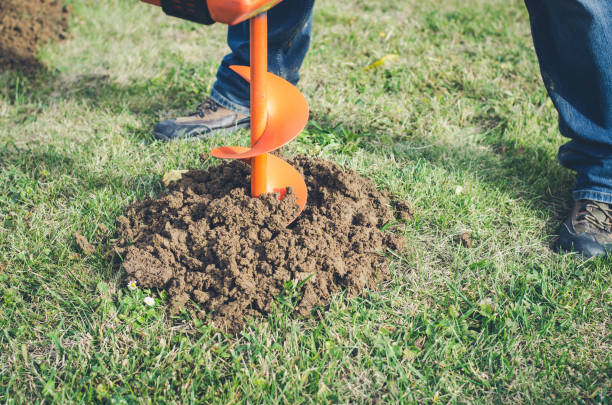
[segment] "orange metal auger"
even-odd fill
[[[240,66],[231,66],[232,69],[250,83],[251,121],[251,148],[233,146],[216,148],[211,151],[212,155],[218,158],[249,160],[251,167],[251,196],[256,197],[268,192],[279,192],[282,199],[286,195],[286,187],[292,187],[296,194],[298,204],[301,212],[305,206],[307,198],[307,190],[304,180],[298,171],[280,158],[269,154],[294,139],[304,128],[308,120],[308,105],[303,95],[289,82],[267,71],[267,13],[264,12],[250,19],[250,67]]]
[[[302,94],[292,84],[268,71],[267,11],[282,0],[140,0],[154,5],[163,6],[164,2],[172,3],[175,10],[180,10],[181,18],[191,19],[191,13],[197,8],[206,7],[214,21],[232,25],[249,19],[250,31],[250,66],[231,66],[231,68],[250,83],[251,123],[251,143],[249,148],[234,146],[220,147],[212,150],[211,154],[218,158],[246,160],[251,166],[251,196],[256,197],[269,192],[278,192],[283,199],[286,194],[287,187],[292,187],[295,192],[300,211],[304,209],[307,198],[307,189],[303,178],[297,170],[281,159],[269,153],[283,146],[295,138],[306,126],[309,114],[307,102]]]

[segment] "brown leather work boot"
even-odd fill
[[[571,214],[561,227],[559,234],[559,238],[555,246],[557,251],[572,251],[580,253],[587,257],[600,256],[604,256],[608,254],[612,251],[612,204],[605,203],[588,200],[578,200]]]
[[[159,122],[155,127],[153,133],[155,138],[160,140],[167,141],[178,139],[198,139],[212,134],[219,131],[232,132],[241,128],[249,127],[250,123],[249,116],[232,111],[223,107],[208,97],[203,103],[197,106],[196,111],[187,116]]]

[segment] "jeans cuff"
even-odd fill
[[[582,200],[590,200],[605,203],[612,204],[612,193],[608,193],[604,192],[588,190],[574,190],[573,193],[573,197],[575,201]]]
[[[215,89],[214,85],[210,93],[210,98],[215,102],[223,107],[238,113],[250,116],[250,109],[248,106],[244,106],[233,102],[225,96]]]

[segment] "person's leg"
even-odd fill
[[[228,44],[232,52],[224,57],[217,73],[217,78],[210,95],[190,116],[159,122],[154,129],[154,136],[158,139],[167,140],[199,137],[209,135],[216,131],[230,131],[249,126],[249,83],[230,69],[230,65],[249,66],[249,21],[240,24],[228,28]],[[311,36],[314,0],[284,0],[268,12],[269,71],[282,77],[294,84],[299,80],[299,71],[308,49]]]
[[[299,81],[299,71],[309,46],[311,35],[314,0],[284,0],[275,7],[268,11],[268,40],[269,50],[268,55],[269,71],[295,84]],[[249,21],[229,27],[227,41],[232,53],[225,56],[217,73],[217,80],[211,91],[211,98],[217,103],[226,108],[245,114],[249,114],[249,84],[228,67],[232,65],[249,66]]]
[[[530,15],[532,34],[544,84],[559,114],[559,129],[562,134],[573,139],[559,149],[558,160],[562,165],[577,172],[577,180],[573,195],[576,202],[575,209],[561,229],[560,246],[564,250],[574,249],[589,256],[601,254],[612,248],[612,204],[612,130],[612,0],[524,0]]]

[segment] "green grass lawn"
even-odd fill
[[[313,45],[304,65],[300,87],[310,102],[311,120],[305,132],[285,149],[288,154],[302,153],[323,157],[355,170],[414,205],[415,216],[402,230],[410,243],[392,264],[392,281],[356,300],[340,296],[305,320],[291,315],[291,305],[281,305],[271,317],[251,322],[239,336],[226,336],[185,313],[170,319],[163,304],[164,295],[154,291],[129,291],[104,253],[109,242],[95,242],[115,235],[115,219],[128,203],[160,193],[160,178],[169,169],[200,168],[216,162],[198,157],[215,146],[246,142],[246,132],[202,141],[165,144],[154,141],[150,133],[156,121],[192,110],[209,92],[219,61],[226,51],[224,26],[203,27],[165,17],[159,9],[131,0],[72,0],[71,39],[45,47],[40,53],[49,70],[36,80],[13,73],[0,73],[0,402],[215,403],[400,403],[470,402],[605,403],[611,399],[611,260],[584,260],[551,252],[555,232],[570,207],[574,175],[555,162],[556,149],[566,140],[557,133],[556,113],[542,85],[523,3],[518,0],[453,0],[317,1]],[[98,255],[78,256],[73,234],[78,231],[98,245]],[[389,53],[399,57],[376,69],[363,69]],[[472,247],[457,243],[457,235],[470,231]],[[146,295],[157,297],[154,308],[142,304]],[[98,229],[99,222],[109,227],[109,236]]]

